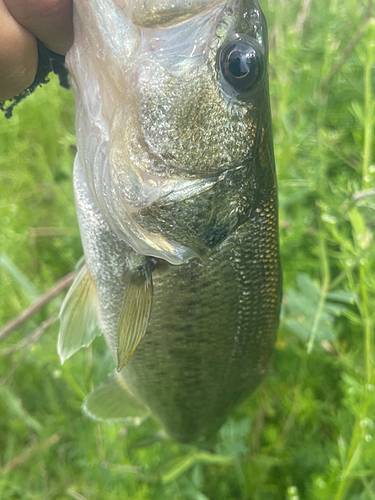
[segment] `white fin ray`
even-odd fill
[[[129,426],[138,426],[151,414],[147,408],[137,401],[135,397],[128,388],[124,379],[119,373],[115,372],[110,375],[106,381],[99,386],[85,398],[83,405],[84,412],[92,419],[108,423],[124,423]]]
[[[127,363],[133,354],[146,331],[149,321],[151,310],[153,293],[152,274],[144,267],[129,271],[126,282],[123,304],[119,319],[118,332],[117,359],[117,370],[120,371]]]
[[[101,334],[98,324],[97,315],[97,297],[96,288],[92,278],[88,271],[87,265],[85,263],[80,270],[66,297],[62,305],[59,316],[60,320],[60,329],[58,339],[58,352],[62,364],[76,352],[83,347],[89,347],[96,336]]]

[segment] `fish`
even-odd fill
[[[259,385],[266,372],[274,346],[279,319],[282,288],[282,275],[279,251],[277,186],[273,145],[268,75],[268,48],[266,20],[257,0],[74,0],[74,43],[66,58],[76,102],[77,153],[74,165],[74,191],[85,258],[61,308],[58,352],[63,362],[102,333],[117,368],[111,376],[85,398],[84,409],[88,415],[103,421],[125,420],[130,425],[138,425],[151,414],[158,420],[169,436],[180,443],[204,443],[212,440],[230,412]]]

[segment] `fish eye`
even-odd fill
[[[229,43],[221,49],[219,60],[219,68],[225,80],[236,90],[240,92],[250,90],[258,81],[262,71],[262,61],[260,52],[255,42],[248,40],[238,39]]]

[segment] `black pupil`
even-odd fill
[[[239,50],[233,50],[229,56],[229,70],[232,75],[237,78],[243,77],[249,73],[251,64],[251,59],[249,58],[247,53],[240,52]]]
[[[259,50],[252,41],[242,39],[238,39],[230,43],[221,50],[219,62],[221,71],[224,78],[233,88],[240,92],[247,91],[255,85],[259,78],[261,71],[261,56]]]

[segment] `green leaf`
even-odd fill
[[[323,292],[317,284],[305,273],[301,273],[297,275],[297,289],[290,289],[285,292],[286,302],[284,311],[283,324],[287,330],[295,334],[298,338],[304,342],[310,342],[313,334],[318,343],[324,340],[330,341],[334,340],[336,336],[335,325],[335,318],[345,314],[349,311],[345,304],[352,304],[356,299],[356,294],[345,290],[334,290],[322,296]]]
[[[327,293],[327,298],[333,301],[335,301],[350,304],[354,304],[356,301],[358,297],[356,293],[350,291],[344,290],[335,290]]]
[[[19,418],[24,421],[24,423],[38,433],[42,432],[42,425],[26,411],[23,407],[21,399],[17,398],[14,394],[8,387],[4,386],[0,386],[0,397],[4,400],[7,407],[10,413],[14,417]]]
[[[35,301],[40,295],[37,289],[25,275],[9,258],[5,253],[0,255],[0,266],[10,274],[16,282],[20,285],[22,289],[28,297],[31,302]]]
[[[230,455],[237,459],[248,451],[245,441],[249,434],[250,433],[251,425],[250,419],[245,418],[238,421],[231,419],[226,422],[219,431],[219,441],[216,447],[217,454]]]
[[[165,467],[165,471],[162,475],[162,482],[166,484],[174,480],[175,480],[193,466],[198,461],[208,464],[227,465],[234,461],[232,456],[216,454],[203,451],[193,451],[187,455],[179,457],[172,461]]]

